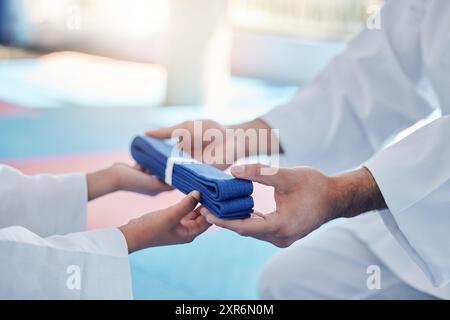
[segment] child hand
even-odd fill
[[[206,231],[211,226],[199,212],[199,209],[195,210],[201,195],[197,190],[188,195],[178,203],[165,209],[147,214],[131,221],[126,225],[119,228],[127,241],[129,252],[130,253],[147,248],[168,245],[190,243],[199,235]]]
[[[118,186],[118,190],[127,191],[149,195],[156,195],[162,192],[172,190],[172,188],[163,182],[157,177],[153,175],[138,165],[132,167],[126,164],[120,163],[112,165],[116,172]]]
[[[88,195],[88,199],[92,200],[107,194],[117,191],[127,191],[150,195],[155,195],[161,192],[173,190],[172,188],[161,181],[155,176],[145,171],[139,166],[132,167],[126,164],[121,163],[117,163],[106,169],[95,172],[87,175]]]

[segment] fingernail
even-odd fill
[[[207,216],[206,219],[209,224],[214,224],[213,221],[213,219],[209,216]]]
[[[234,166],[231,170],[234,175],[241,176],[245,173],[245,167],[243,166]]]
[[[203,206],[200,210],[200,214],[204,216],[206,216],[208,214],[208,210],[204,207]]]
[[[188,195],[191,196],[194,198],[198,201],[200,201],[200,198],[201,196],[199,191],[193,191]]]

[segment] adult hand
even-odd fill
[[[249,219],[241,220],[220,220],[205,208],[200,211],[206,217],[207,221],[220,227],[226,228],[245,236],[249,236],[272,243],[279,247],[287,247],[315,230],[328,221],[340,217],[351,217],[369,211],[386,207],[384,200],[370,172],[364,168],[351,173],[335,177],[329,177],[312,168],[301,168],[270,170],[267,166],[257,165],[238,166],[231,169],[232,174],[237,178],[246,179],[274,187],[274,196],[276,204],[276,211],[267,214],[255,213]],[[274,172],[274,174],[266,175],[261,174],[261,172]]]
[[[244,124],[230,126],[224,126],[217,122],[210,120],[187,121],[171,127],[148,131],[146,135],[159,139],[180,138],[179,147],[199,161],[212,165],[222,170],[226,169],[239,159],[261,153],[271,153],[272,139],[276,139],[272,134],[271,129],[264,121],[258,119]],[[264,142],[259,141],[261,137],[264,137]],[[185,139],[185,135],[189,135],[189,139]],[[250,137],[253,137],[253,141],[250,141]],[[261,130],[265,130],[263,135]],[[265,150],[261,151],[261,146]],[[278,141],[274,142],[278,145]]]
[[[197,190],[188,195],[178,203],[168,208],[147,214],[131,221],[118,229],[123,233],[128,245],[129,253],[131,253],[142,249],[159,246],[171,245],[189,243],[193,241],[196,237],[206,231],[211,226],[202,215],[195,209],[200,198],[200,194]]]

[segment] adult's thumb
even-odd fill
[[[283,174],[282,169],[271,167],[266,165],[258,164],[251,164],[249,165],[243,165],[235,166],[231,168],[231,172],[234,177],[241,179],[249,180],[260,183],[265,185],[272,186],[278,188],[282,186],[283,182]]]
[[[152,137],[158,139],[168,139],[172,138],[172,135],[174,131],[181,128],[181,125],[178,125],[174,126],[168,127],[152,130],[150,130],[145,133],[146,136]]]

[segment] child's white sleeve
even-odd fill
[[[0,230],[0,299],[128,299],[132,299],[131,278],[127,245],[123,234],[117,229],[102,229],[65,235],[43,238],[22,227],[8,227]]]
[[[58,234],[65,234],[85,230],[87,217],[87,204],[88,200],[86,175],[82,174],[26,176],[17,170],[5,165],[0,165],[0,228],[15,226],[21,226],[42,237]]]

